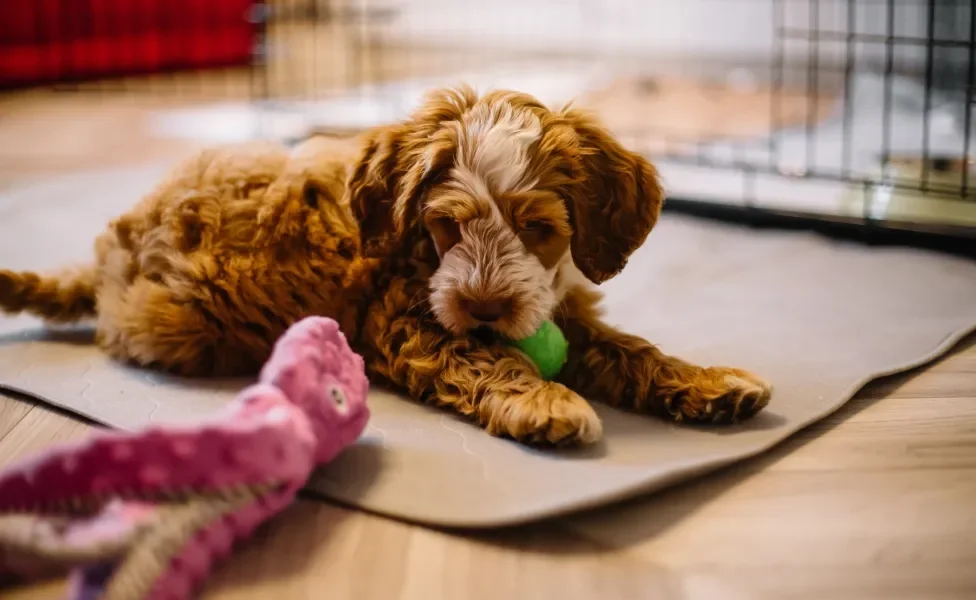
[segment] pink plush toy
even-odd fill
[[[257,383],[243,391],[225,410],[208,421],[191,426],[156,426],[134,433],[104,432],[82,443],[56,448],[33,460],[10,467],[0,474],[0,584],[5,577],[30,578],[65,569],[72,570],[71,599],[185,599],[193,596],[217,560],[229,553],[232,545],[289,504],[317,465],[327,463],[360,436],[370,415],[366,403],[368,385],[362,358],[350,349],[335,320],[313,316],[293,325],[279,340]]]

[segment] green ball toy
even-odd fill
[[[543,322],[537,331],[528,337],[517,340],[511,340],[510,344],[528,356],[537,367],[543,379],[551,380],[558,375],[566,362],[568,357],[568,342],[559,327],[551,319]]]

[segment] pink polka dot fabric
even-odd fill
[[[133,433],[104,431],[80,443],[60,446],[7,468],[0,475],[0,579],[27,578],[61,568],[73,569],[72,595],[76,599],[120,595],[127,597],[180,599],[192,597],[217,560],[229,553],[235,541],[248,537],[255,527],[287,506],[316,466],[330,461],[361,436],[370,415],[366,400],[369,387],[362,358],[352,351],[334,319],[311,317],[295,324],[280,338],[257,383],[245,389],[226,409],[207,421],[188,426],[155,426]],[[168,557],[162,568],[146,566],[142,572],[121,572],[140,568],[139,560],[123,560],[136,546],[152,545],[157,566],[159,552]]]

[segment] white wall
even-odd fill
[[[537,50],[651,50],[683,52],[705,50],[723,50],[766,48],[770,39],[769,0],[591,0],[400,0],[402,15],[388,31],[389,39],[470,44]],[[725,9],[713,10],[715,6],[738,5],[734,10]]]
[[[722,57],[734,60],[767,60],[774,46],[774,0],[351,0],[363,4],[397,6],[402,13],[385,27],[374,27],[371,32],[375,39],[388,42],[470,46],[528,51],[625,53],[687,57]],[[886,25],[886,2],[857,2],[856,32],[884,34]],[[824,0],[819,3],[819,28],[844,32],[847,28],[847,1]],[[895,3],[899,5],[897,33],[901,35],[921,35],[924,31],[925,7]],[[808,28],[811,22],[810,1],[782,0],[788,26]],[[820,61],[843,59],[846,48],[843,43],[821,43]],[[858,45],[858,57],[884,58],[883,46]],[[786,47],[791,56],[799,57],[809,54],[805,42],[789,42]],[[917,59],[922,56],[922,48],[909,50],[898,49],[898,59]]]

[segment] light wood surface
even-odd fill
[[[435,531],[320,502],[301,501],[265,527],[217,571],[202,597],[214,599],[378,599],[423,600],[647,598],[657,600],[681,599],[930,600],[976,598],[976,339],[974,335],[946,358],[925,369],[872,384],[839,411],[762,456],[651,497],[581,515],[515,529],[477,534]],[[180,156],[196,143],[155,138],[144,120],[154,105],[186,103],[187,94],[159,94],[150,89],[147,94],[29,92],[0,98],[0,186],[31,176]],[[89,432],[91,425],[27,399],[0,395],[0,465]],[[57,581],[0,593],[2,598],[35,600],[60,597],[64,583]],[[232,78],[213,83],[220,93],[243,98],[244,82]],[[335,67],[320,85],[345,85],[344,67]],[[384,68],[405,76],[402,63]],[[427,63],[413,60],[410,72]],[[384,76],[381,67],[370,79]]]
[[[975,336],[932,367],[871,384],[841,410],[760,457],[644,499],[580,515],[509,530],[474,534],[431,530],[316,501],[301,501],[264,528],[217,571],[202,597],[214,599],[296,598],[437,600],[515,598],[591,599],[596,598],[710,599],[785,598],[808,599],[962,599],[976,595],[976,343]],[[29,401],[0,396],[0,465],[56,442],[78,438],[90,430],[87,424]],[[58,581],[12,591],[6,598],[28,599],[57,598],[64,587]]]

